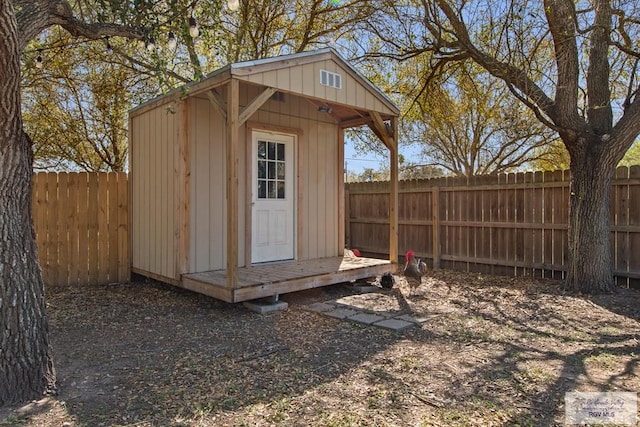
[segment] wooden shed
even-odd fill
[[[397,121],[399,110],[387,97],[332,49],[319,50],[227,65],[198,82],[183,87],[131,110],[129,120],[130,142],[131,251],[133,272],[231,302],[236,302],[369,277],[395,270],[397,259]],[[344,129],[369,125],[390,151],[391,188],[389,236],[379,236],[390,241],[390,260],[344,256]]]

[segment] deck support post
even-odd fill
[[[390,228],[389,231],[389,258],[392,263],[398,263],[398,226],[399,222],[398,213],[398,194],[399,190],[398,173],[398,165],[397,120],[393,119],[392,123],[394,135],[391,139],[389,148],[390,152],[390,168],[389,219]]]
[[[239,119],[239,80],[232,78],[228,85],[227,97],[226,144],[226,196],[227,207],[226,211],[227,215],[226,221],[227,225],[226,246],[227,288],[232,289],[236,287],[238,282],[238,216],[239,212],[238,169],[238,145],[239,131],[238,127]]]
[[[392,263],[398,263],[398,159],[398,144],[397,140],[398,130],[397,118],[391,118],[390,124],[386,124],[379,113],[372,111],[370,114],[372,121],[369,125],[374,132],[389,150],[390,170],[389,203],[389,258]]]
[[[345,160],[344,149],[344,128],[338,127],[338,172],[338,186],[337,190],[338,198],[338,246],[338,255],[344,256],[345,248],[345,195],[344,164]]]
[[[174,172],[174,179],[176,183],[176,196],[175,205],[176,209],[175,213],[177,220],[174,227],[175,244],[174,249],[176,253],[175,263],[175,270],[173,279],[180,280],[181,275],[189,271],[190,241],[189,231],[190,229],[190,166],[190,122],[191,120],[190,99],[182,99],[180,107],[179,130],[176,136],[178,142],[175,146],[175,150],[176,166]]]

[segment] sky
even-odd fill
[[[362,173],[365,168],[369,168],[376,170],[389,166],[388,159],[376,153],[362,153],[356,152],[353,143],[349,138],[345,138],[345,169],[350,173],[354,173],[358,174]],[[399,153],[405,157],[410,163],[421,163],[420,152],[421,148],[417,145],[408,145],[404,144],[399,147]]]
[[[374,153],[357,153],[354,148],[353,143],[348,140],[345,143],[345,169],[350,173],[361,173],[366,168],[377,170],[384,166],[388,166],[388,160]]]

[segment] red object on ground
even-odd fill
[[[355,249],[352,249],[353,254],[357,257],[360,257],[361,255],[360,251],[359,250],[354,248]]]

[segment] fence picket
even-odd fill
[[[97,246],[97,257],[98,271],[96,280],[98,284],[105,284],[109,283],[109,243],[108,225],[109,205],[109,199],[108,174],[101,173],[97,175],[97,210],[98,220],[97,229],[98,233]]]
[[[48,210],[46,218],[47,239],[45,243],[47,253],[46,268],[51,285],[58,285],[58,255],[59,243],[58,228],[59,208],[60,206],[57,193],[57,174],[50,174],[47,178],[47,202]]]
[[[98,221],[88,221],[87,225],[88,233],[88,259],[89,267],[88,271],[89,277],[88,276],[89,283],[98,283],[99,274],[98,251]],[[98,175],[94,172],[90,172],[88,175],[88,197],[87,212],[88,218],[93,219],[98,217],[99,208],[98,203]]]
[[[59,207],[58,220],[58,241],[57,245],[58,249],[57,270],[57,285],[68,283],[69,279],[70,252],[69,247],[69,216],[70,207],[68,193],[68,175],[65,171],[57,174],[57,187],[58,191],[57,195]]]
[[[118,282],[127,282],[130,278],[130,259],[131,253],[130,249],[131,239],[129,233],[129,211],[128,182],[126,173],[118,173],[118,184],[117,189],[118,197],[118,212],[117,217],[118,229],[118,272],[117,274]]]
[[[629,167],[628,215],[628,224],[629,230],[637,230],[629,232],[629,246],[628,255],[629,253],[628,268],[629,272],[635,272],[635,277],[640,282],[640,258],[637,254],[640,247],[640,235],[637,231],[640,227],[640,165]],[[633,255],[635,251],[635,257]]]
[[[471,179],[451,177],[400,184],[400,200],[399,253],[411,249],[444,268],[512,275],[528,275],[561,279],[565,277],[565,266],[568,260],[568,223],[570,188],[570,171],[554,171],[477,177]],[[640,165],[628,169],[618,169],[612,190],[612,244],[616,279],[621,286],[640,286],[640,258],[632,255],[640,249]],[[388,190],[383,183],[350,183],[346,190],[349,200],[345,202],[345,229],[351,245],[371,254],[387,255],[387,241],[374,242],[371,238],[387,225]]]
[[[79,189],[80,183],[79,178],[79,174],[71,172],[68,176],[68,241],[67,241],[69,257],[69,268],[68,285],[80,285],[80,252],[85,250],[79,246],[80,237],[78,204],[79,206]]]
[[[107,233],[106,240],[108,243],[108,255],[106,258],[106,269],[108,273],[108,281],[113,283],[118,282],[118,230],[119,226],[118,215],[118,184],[119,174],[115,173],[107,174],[108,180],[107,186],[109,190],[107,195],[108,215],[109,221],[107,225]]]
[[[399,251],[413,250],[441,268],[455,268],[470,271],[563,278],[567,259],[567,230],[570,172],[565,171],[456,179],[446,178],[400,183],[400,202]],[[39,257],[46,285],[85,285],[130,280],[128,182],[126,173],[94,174],[81,173],[39,173],[34,175],[32,205]],[[616,279],[621,286],[640,286],[640,257],[634,256],[640,246],[640,166],[618,169],[613,185],[611,201],[612,251]],[[388,251],[388,183],[347,183],[345,206],[345,232],[350,246],[365,252],[383,255]]]
[[[124,282],[129,280],[129,253],[127,199],[127,175],[123,173],[40,173],[34,174],[32,207],[39,257],[45,283],[49,285],[91,285],[117,281]]]

